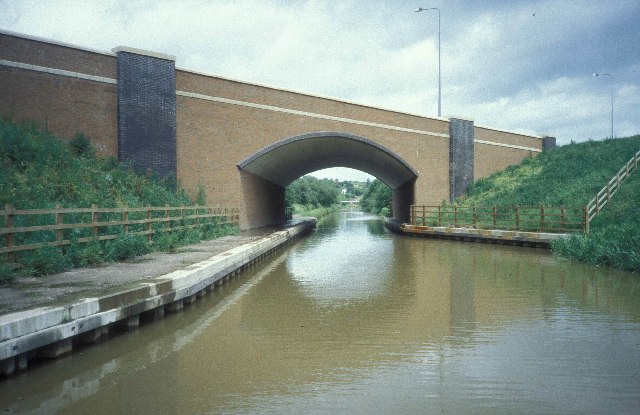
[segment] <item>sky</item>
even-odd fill
[[[614,137],[640,134],[640,0],[486,0],[482,1],[442,0],[342,0],[338,1],[252,0],[0,0],[0,29],[106,51],[118,46],[128,46],[177,56],[175,66],[229,78],[427,116],[438,115],[438,11],[415,12],[416,7],[440,9],[440,31],[442,95],[442,117],[459,116],[473,119],[477,125],[557,137],[558,145],[611,136],[611,99],[613,95]],[[366,179],[367,175],[354,175],[348,171],[332,170],[323,176],[345,179]],[[611,74],[596,77],[594,73]]]

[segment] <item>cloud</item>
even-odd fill
[[[242,80],[427,115],[437,114],[438,48],[437,12],[413,13],[413,2],[381,1],[376,2],[312,0],[308,1],[196,0],[125,1],[121,0],[84,1],[58,0],[54,2],[0,0],[0,28],[104,50],[123,45],[176,55],[177,66]],[[605,79],[594,79],[590,74],[603,71],[614,74],[614,91],[616,135],[628,135],[640,132],[638,92],[640,63],[637,47],[640,42],[640,5],[637,1],[595,2],[586,0],[554,1],[550,0],[479,2],[434,0],[432,5],[441,9],[443,113],[473,117],[479,125],[555,135],[560,143],[608,136],[610,89]]]

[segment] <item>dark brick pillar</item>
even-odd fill
[[[557,147],[556,146],[556,137],[543,136],[542,141],[542,150],[544,150]]]
[[[463,194],[467,187],[474,182],[474,123],[470,120],[455,118],[449,118],[449,125],[450,144],[449,153],[449,163],[450,201]]]
[[[177,174],[176,135],[176,90],[175,57],[123,47],[118,47],[112,51],[117,54],[117,80],[118,150],[119,161],[132,164],[136,170],[143,173],[152,171],[163,177]]]

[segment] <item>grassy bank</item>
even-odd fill
[[[336,204],[329,207],[315,206],[310,205],[304,206],[306,205],[293,204],[293,211],[295,215],[304,216],[314,217],[317,219],[335,212],[339,210],[340,206]]]
[[[17,209],[46,209],[58,206],[79,208],[94,205],[105,208],[114,207],[172,206],[206,204],[206,196],[202,190],[193,198],[177,186],[173,177],[161,179],[150,175],[141,175],[111,158],[97,158],[88,138],[80,134],[65,142],[52,134],[38,129],[34,124],[20,124],[1,118],[0,123],[0,205],[11,204]],[[70,268],[126,259],[155,250],[171,251],[182,245],[216,237],[225,234],[238,232],[235,227],[208,225],[199,228],[171,233],[156,234],[150,244],[146,238],[123,234],[113,241],[96,241],[86,244],[75,244],[61,248],[48,247],[35,251],[22,252],[17,255],[18,268],[6,263],[6,257],[0,258],[0,282],[7,282],[19,275],[43,275],[62,271]],[[40,236],[28,236],[30,243],[47,242]],[[13,226],[35,225],[17,223]]]
[[[513,166],[474,183],[458,201],[461,205],[511,205],[534,206],[543,204],[547,206],[584,206],[640,148],[640,135],[626,138],[566,145],[542,153],[536,157],[524,160],[520,165]],[[567,240],[554,242],[552,248],[556,255],[598,265],[610,266],[621,269],[640,272],[640,172],[636,171],[622,186],[599,216],[591,222],[591,231],[589,235],[577,235]]]

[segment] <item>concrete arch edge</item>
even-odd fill
[[[351,167],[371,174],[378,178],[394,189],[418,178],[418,172],[399,155],[392,150],[367,138],[345,132],[333,131],[319,131],[296,135],[283,139],[265,147],[240,162],[237,166],[239,170],[251,173],[274,184],[284,187],[305,174],[328,167]]]

